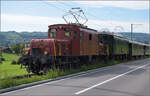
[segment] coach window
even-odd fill
[[[55,38],[56,36],[56,29],[54,28],[50,30],[50,36],[51,38]]]
[[[92,40],[92,34],[89,34],[89,40]]]
[[[65,37],[70,37],[71,35],[71,29],[67,28],[64,29],[65,33]]]
[[[74,31],[74,40],[77,40],[77,33],[78,32]]]

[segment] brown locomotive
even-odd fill
[[[42,71],[46,72],[49,68],[56,67],[60,67],[58,68],[64,67],[62,68],[70,66],[75,67],[79,66],[81,65],[76,65],[80,62],[88,63],[97,58],[97,56],[103,52],[105,51],[101,49],[104,49],[102,44],[99,42],[98,41],[98,33],[96,30],[85,27],[80,25],[70,24],[55,24],[57,25],[53,25],[49,26],[48,33],[48,38],[44,39],[32,39],[30,42],[30,53],[20,58],[20,63],[27,66],[27,70],[30,72],[31,71],[34,73],[40,73],[38,72]]]

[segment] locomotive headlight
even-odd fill
[[[28,55],[28,51],[24,51],[26,52],[23,54]]]
[[[44,55],[47,55],[48,53],[48,51],[44,51]]]

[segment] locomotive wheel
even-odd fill
[[[37,67],[35,67],[31,69],[32,73],[39,75],[40,73],[40,69]]]
[[[39,75],[40,73],[40,71],[36,70],[32,70],[32,73]]]
[[[97,58],[96,57],[92,58],[92,62],[91,60],[92,63],[90,64],[95,64],[97,62]]]
[[[49,70],[51,68],[47,67],[44,67],[43,69],[43,73],[46,74]]]
[[[31,71],[29,67],[27,67],[26,70],[29,74]]]

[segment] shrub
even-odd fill
[[[5,58],[1,58],[1,61],[5,61]]]

